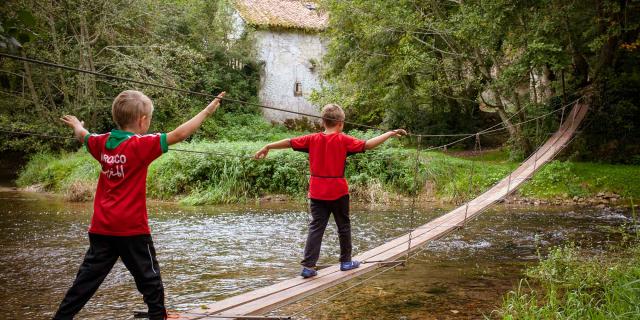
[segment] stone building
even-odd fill
[[[308,101],[309,94],[320,87],[319,64],[326,49],[320,34],[327,27],[328,17],[326,13],[319,11],[315,3],[295,0],[235,0],[234,5],[234,23],[237,36],[241,36],[247,29],[247,24],[256,30],[251,33],[255,40],[257,60],[263,64],[259,92],[260,104],[299,112],[318,115],[320,109]],[[272,110],[263,109],[264,116],[269,120],[280,122],[290,119],[300,118],[299,115]]]

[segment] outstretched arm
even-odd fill
[[[74,136],[79,142],[84,143],[84,138],[88,133],[89,135],[89,131],[84,128],[84,121],[81,121],[77,119],[77,117],[70,115],[66,115],[59,119],[72,128],[74,132]]]
[[[401,129],[397,129],[385,133],[376,137],[370,139],[366,141],[365,146],[365,150],[369,150],[375,148],[384,142],[391,137],[399,137],[403,136],[407,134],[405,130]]]
[[[183,141],[193,134],[202,124],[208,117],[216,111],[220,104],[221,99],[227,93],[222,92],[206,107],[199,113],[191,119],[182,124],[172,131],[167,134],[167,144],[172,145],[177,143]]]
[[[270,149],[285,149],[290,147],[291,146],[290,139],[284,139],[279,141],[271,143],[266,145],[255,154],[254,158],[257,159],[262,159],[266,157]]]

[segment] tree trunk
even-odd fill
[[[530,78],[531,78],[530,82],[533,90],[533,96],[532,103],[533,101],[536,105],[538,103],[538,99],[537,82],[532,70],[530,70],[529,73]],[[518,94],[516,91],[515,95],[518,100]],[[518,111],[520,108],[521,107],[518,107]],[[517,103],[518,105],[520,104],[518,103]]]
[[[533,151],[531,141],[527,136],[523,134],[522,125],[516,126],[516,135],[514,140],[521,146],[525,154],[529,154]],[[526,113],[522,106],[518,93],[514,91],[514,98],[516,102],[517,116],[521,122],[526,121]]]
[[[52,38],[52,44],[56,58],[56,62],[61,64],[64,62],[62,58],[62,52],[59,45],[58,33],[55,27],[55,18],[51,12],[53,9],[52,7],[50,13],[47,17],[47,20],[50,30]],[[58,77],[63,98],[63,104],[67,106],[70,105],[68,94],[68,86],[62,70],[58,70]]]
[[[48,100],[49,105],[49,111],[48,115],[51,115],[54,111],[56,108],[57,110],[55,102],[53,98],[53,93],[51,89],[51,85],[49,79],[45,77],[44,82],[44,90],[46,94],[45,100]]]
[[[543,66],[542,75],[540,83],[541,83],[542,95],[542,100],[546,102],[552,97],[556,95],[554,87],[552,83],[556,78],[555,73],[547,65]]]
[[[80,39],[80,44],[81,68],[92,71],[95,71],[92,54],[91,40],[86,19],[84,14],[81,14],[79,19]],[[89,122],[94,128],[97,124],[97,110],[93,107],[93,103],[96,93],[96,85],[94,76],[90,75],[85,75],[84,77],[83,100],[84,104],[89,110]],[[86,11],[82,10],[83,13]]]
[[[511,121],[503,106],[496,106],[497,112],[506,128],[509,134],[512,138],[516,137],[518,133],[516,128]]]
[[[577,81],[576,85],[579,87],[582,87],[588,84],[589,67],[588,63],[586,59],[578,49],[579,45],[577,44],[577,40],[574,36],[567,19],[563,19],[563,21],[569,44],[568,46],[568,50],[571,54],[572,58],[573,72],[573,76]]]
[[[25,71],[25,75],[24,77],[27,83],[27,85],[29,89],[31,97],[31,99],[36,109],[36,110],[41,109],[41,106],[39,98],[33,82],[32,75],[30,68],[30,64],[27,61],[23,62],[23,66]],[[21,50],[21,54],[23,58],[26,58],[26,54],[24,50]]]
[[[594,72],[596,79],[606,69],[613,65],[614,54],[618,45],[619,38],[616,34],[607,38],[598,55],[598,60],[595,67]],[[610,22],[605,22],[605,15],[602,2],[598,2],[599,25],[598,25],[601,34],[606,34],[609,26]],[[609,18],[615,21],[618,25],[622,23],[620,13],[612,14]],[[624,3],[622,3],[620,12],[624,12]]]

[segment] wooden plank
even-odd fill
[[[418,227],[409,234],[403,235],[375,248],[369,250],[353,258],[362,261],[372,260],[381,261],[392,261],[406,254],[408,249],[412,251],[422,246],[426,243],[443,236],[453,231],[470,219],[478,215],[491,205],[515,190],[527,180],[541,167],[555,156],[568,143],[586,114],[587,106],[581,103],[577,103],[566,120],[556,133],[549,138],[538,150],[509,175],[481,195],[444,215]],[[358,269],[342,272],[337,265],[320,270],[317,276],[309,279],[295,278],[236,296],[208,305],[206,309],[196,309],[189,311],[189,316],[206,314],[197,319],[207,319],[206,313],[216,317],[225,316],[234,317],[248,315],[256,315],[269,311],[376,269],[379,263],[364,264]],[[183,319],[194,319],[186,317]],[[409,240],[411,244],[409,249]]]
[[[360,268],[345,272],[336,272],[315,281],[308,281],[304,284],[288,290],[279,292],[273,295],[269,296],[267,300],[257,300],[226,311],[225,314],[230,315],[255,314],[259,314],[287,304],[292,301],[304,297],[331,287],[360,275],[374,270],[378,267],[377,264],[364,264]],[[433,239],[454,228],[450,227],[435,226],[433,229],[412,240],[411,247],[415,249],[425,242]],[[397,246],[375,256],[376,259],[383,260],[393,260],[406,254],[407,245]],[[358,256],[354,259],[359,259],[362,257]]]

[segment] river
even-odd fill
[[[628,213],[613,209],[596,209],[565,207],[520,207],[499,205],[468,224],[465,228],[429,244],[424,251],[409,260],[407,265],[393,269],[342,293],[325,302],[325,298],[332,296],[372,275],[367,275],[274,312],[280,315],[295,315],[299,318],[322,319],[476,319],[488,315],[501,304],[503,294],[516,287],[525,267],[534,263],[553,246],[573,242],[588,250],[596,252],[619,240],[621,226],[630,222]],[[168,305],[174,310],[185,310],[280,281],[298,275],[308,219],[304,203],[276,203],[223,206],[186,207],[171,203],[149,202],[150,222],[166,291]],[[57,196],[18,191],[4,187],[0,192],[0,299],[3,303],[0,313],[1,319],[33,319],[50,318],[73,280],[88,245],[86,230],[90,219],[91,203],[67,203]],[[406,232],[411,224],[407,206],[382,207],[356,204],[351,208],[355,254],[370,249]],[[131,319],[133,310],[144,310],[145,306],[128,271],[118,262],[96,294],[79,315],[77,319]],[[325,236],[320,264],[336,263],[339,252],[335,227],[331,222]],[[425,206],[414,217],[416,226],[446,212],[450,208]]]

